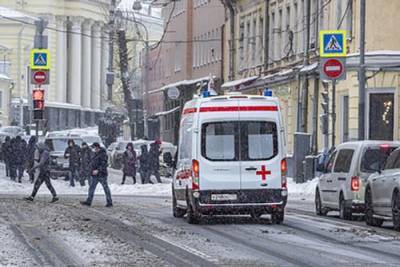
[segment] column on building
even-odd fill
[[[91,29],[93,21],[89,20],[85,20],[82,25],[82,68],[81,91],[82,89],[81,96],[81,103],[83,107],[87,108],[91,108],[91,91],[92,85],[91,87],[92,63],[91,59],[92,53]]]
[[[64,103],[67,102],[67,53],[67,30],[66,17],[62,16],[56,16],[56,25],[57,29],[56,38],[56,101]]]
[[[102,31],[102,35],[101,58],[101,77],[100,81],[101,83],[100,92],[101,102],[100,100],[101,109],[104,109],[105,107],[108,94],[107,93],[107,88],[106,79],[108,67],[109,55],[109,32],[108,27],[103,27]]]
[[[69,33],[70,39],[69,55],[70,59],[69,64],[69,73],[68,77],[69,81],[68,83],[69,89],[68,98],[68,102],[77,105],[81,105],[81,82],[82,74],[81,76],[82,64],[82,50],[82,42],[81,27],[83,20],[79,17],[70,17],[70,29]]]
[[[101,70],[101,57],[102,53],[101,48],[101,26],[99,22],[95,22],[92,27],[92,66],[91,85],[92,89],[91,98],[91,105],[92,109],[100,109],[100,90],[101,76],[100,78]]]

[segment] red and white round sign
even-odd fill
[[[35,71],[33,75],[33,79],[36,84],[42,84],[46,82],[48,78],[47,75],[47,73],[43,71]]]
[[[343,75],[345,69],[342,62],[340,60],[334,59],[329,59],[325,61],[322,69],[323,69],[325,75],[330,78],[333,79],[339,78],[339,77]]]

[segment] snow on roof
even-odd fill
[[[1,17],[8,18],[12,18],[16,19],[21,18],[28,18],[34,20],[38,20],[38,18],[16,10],[7,8],[2,6],[0,6],[0,19]]]
[[[309,72],[316,70],[319,64],[320,63],[316,62],[315,63],[305,66],[304,67],[300,69],[300,73]]]
[[[199,82],[205,81],[209,81],[210,77],[208,75],[207,77],[203,77],[198,79],[190,80],[184,80],[169,84],[164,86],[159,89],[153,90],[154,91],[149,91],[148,94],[152,94],[157,93],[164,91],[169,88],[174,87],[190,85],[195,84]],[[214,76],[213,78],[215,79],[216,77]]]
[[[11,78],[4,74],[0,73],[0,79],[3,80],[11,80]]]
[[[259,76],[252,76],[250,77],[241,79],[227,82],[225,83],[220,87],[224,88],[235,87],[242,84],[246,83],[251,82],[259,78]]]
[[[181,108],[180,107],[179,105],[178,107],[176,107],[170,110],[156,113],[155,116],[164,116],[177,111]]]
[[[368,56],[400,56],[400,51],[392,50],[377,50],[379,51],[374,51],[366,52],[365,55]],[[347,58],[348,57],[354,57],[354,56],[358,57],[359,55],[359,53],[351,53],[353,54],[348,54]]]

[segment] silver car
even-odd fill
[[[392,220],[395,229],[400,231],[400,148],[392,152],[383,166],[379,166],[376,168],[376,172],[369,177],[366,189],[365,197],[366,215],[366,224],[373,226],[381,226],[385,220]]]

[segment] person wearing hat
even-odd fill
[[[91,181],[91,167],[92,151],[91,149],[86,142],[82,142],[81,151],[81,162],[80,166],[81,166],[80,178],[80,182],[81,186],[85,186],[85,180],[87,180],[89,185],[90,185]]]
[[[80,147],[76,145],[73,139],[69,139],[68,142],[68,146],[65,151],[64,156],[64,158],[69,159],[70,182],[70,186],[74,187],[75,185],[75,180],[79,181],[77,180],[79,179],[80,159],[80,152],[81,154]]]
[[[53,203],[59,200],[57,196],[56,192],[51,183],[50,174],[50,170],[49,166],[50,162],[50,154],[49,149],[44,143],[40,142],[41,143],[38,143],[36,147],[39,153],[39,160],[38,164],[31,169],[30,168],[29,172],[33,172],[37,169],[39,169],[39,174],[34,184],[34,187],[31,196],[24,198],[25,200],[29,201],[33,201],[39,189],[43,183],[44,182],[51,193],[53,197],[51,203]]]
[[[91,206],[96,188],[98,183],[102,185],[105,193],[107,202],[106,207],[113,207],[112,201],[111,192],[107,182],[108,174],[107,166],[108,162],[108,158],[106,150],[100,146],[100,144],[96,142],[91,145],[94,150],[94,154],[91,161],[91,172],[92,180],[89,189],[88,196],[86,201],[81,201],[80,204],[87,206]]]

